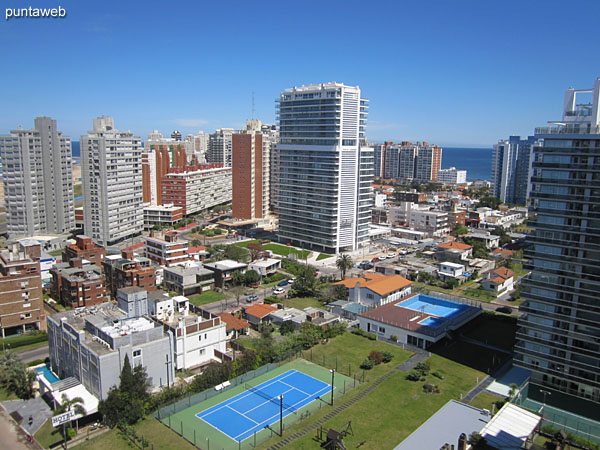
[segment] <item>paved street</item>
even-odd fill
[[[47,344],[45,346],[28,350],[21,352],[17,352],[18,356],[23,362],[28,363],[37,360],[42,360],[49,356],[49,349]]]

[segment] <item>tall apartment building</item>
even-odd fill
[[[112,117],[103,116],[93,120],[93,130],[88,132],[88,136],[82,136],[80,142],[82,161],[83,194],[84,200],[84,225],[85,233],[100,245],[107,246],[141,233],[143,229],[143,214],[142,151],[140,137],[135,137],[131,131],[124,132],[115,130]]]
[[[237,219],[259,219],[268,216],[270,200],[270,161],[271,149],[275,142],[269,126],[263,127],[259,120],[248,120],[246,129],[234,134],[232,138],[232,183],[233,187],[232,208],[232,218]]]
[[[52,298],[60,304],[73,308],[96,305],[104,302],[108,300],[106,293],[106,281],[105,276],[100,266],[90,263],[79,258],[76,258],[69,261],[56,264],[49,270],[52,277],[51,288],[51,292]]]
[[[386,144],[374,144],[372,146],[374,153],[374,178],[384,178],[385,160],[385,156]]]
[[[437,181],[438,172],[441,168],[442,152],[442,148],[435,145],[429,144],[425,141],[419,146],[415,164],[415,181],[424,183],[431,181]]]
[[[206,161],[210,163],[222,163],[226,167],[231,167],[232,163],[232,137],[235,131],[231,128],[221,128],[223,129],[218,129],[213,133],[209,135],[208,148],[206,155]]]
[[[535,129],[535,139],[540,141],[533,151],[530,205],[530,216],[537,216],[533,224],[534,231],[529,234],[526,254],[530,260],[531,275],[524,280],[523,297],[527,300],[519,307],[525,314],[520,318],[516,346],[516,364],[532,371],[530,382],[570,394],[596,402],[600,402],[600,273],[600,77],[589,90],[566,90],[562,122],[550,122],[550,126]],[[577,104],[578,94],[591,95],[591,103]]]
[[[196,135],[187,135],[185,138],[185,142],[191,144],[191,150],[196,160],[201,163],[206,161],[206,154],[208,150],[209,135],[203,131],[199,131]]]
[[[224,167],[219,163],[212,164],[208,163],[169,169],[168,175],[163,177],[162,188],[162,194],[163,202],[184,208],[183,215],[188,215],[205,210],[214,206],[232,201],[232,168]]]
[[[174,231],[170,231],[165,233],[157,233],[151,232],[149,237],[145,238],[144,253],[147,258],[159,265],[169,267],[175,265],[182,264],[191,259],[187,252],[188,246],[188,240],[179,239],[178,233]]]
[[[37,117],[34,121],[34,129],[25,130],[20,127],[16,130],[11,130],[10,136],[0,136],[0,153],[2,157],[4,190],[7,218],[7,231],[11,237],[27,236],[45,234],[63,234],[75,229],[73,185],[71,159],[72,155],[71,140],[58,131],[56,121],[48,117]]]
[[[106,287],[113,299],[116,298],[118,290],[126,287],[137,287],[149,291],[156,290],[156,268],[150,259],[145,257],[135,256],[132,250],[122,250],[120,255],[108,255],[102,264],[102,266],[106,279]]]
[[[8,249],[0,252],[0,331],[2,339],[8,334],[13,334],[18,330],[24,332],[34,329],[45,329],[45,319],[43,307],[41,277],[40,268],[41,246],[28,244],[15,243]]]
[[[153,206],[163,205],[162,194],[162,182],[163,178],[168,172],[169,168],[176,167],[185,167],[187,164],[187,155],[184,143],[178,143],[173,140],[167,140],[157,137],[161,134],[155,131],[144,144],[144,148],[142,156],[143,201]]]
[[[530,175],[531,169],[531,158],[536,138],[530,135],[527,139],[522,139],[518,136],[510,136],[508,140],[500,140],[493,148],[491,175],[492,175],[492,192],[494,196],[503,202],[525,205],[528,197]]]
[[[410,182],[414,181],[424,183],[431,181],[437,181],[438,172],[441,167],[442,149],[438,146],[429,144],[426,142],[413,144],[409,142],[403,142],[399,144],[386,145],[383,173],[385,178],[392,178],[400,180],[403,182]]]
[[[367,242],[369,237],[363,233],[368,224],[373,201],[370,183],[374,175],[373,149],[360,146],[364,143],[364,127],[366,120],[368,101],[361,98],[360,88],[332,82],[291,88],[282,92],[278,101],[278,111],[280,126],[280,143],[277,147],[279,160],[278,199],[279,235],[282,240],[330,253],[355,249]],[[364,183],[369,179],[369,187]]]

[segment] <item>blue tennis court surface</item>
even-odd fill
[[[283,394],[283,417],[287,416],[325,394],[331,391],[331,385],[323,382],[296,370],[290,370],[261,384],[201,412],[195,416],[209,424],[237,442],[241,441],[262,430],[266,427],[278,421],[280,416],[280,405],[279,396]]]
[[[437,298],[422,294],[419,294],[402,302],[396,304],[396,306],[405,308],[420,312],[422,312],[439,317],[448,318],[455,316],[470,308],[468,305],[466,305],[450,301]],[[435,326],[440,324],[431,323],[431,325]]]

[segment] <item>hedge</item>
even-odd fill
[[[40,342],[45,342],[49,339],[47,333],[40,331],[35,331],[29,334],[23,334],[12,337],[8,337],[0,340],[0,346],[8,347],[9,345],[12,350],[13,349],[23,346],[32,344]]]

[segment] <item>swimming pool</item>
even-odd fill
[[[450,318],[455,316],[470,308],[470,306],[446,300],[445,300],[422,294],[417,294],[417,295],[395,305],[397,306],[405,308],[439,317]],[[439,323],[435,325],[433,321],[429,323],[425,323],[426,319],[420,322],[421,324],[430,326],[439,326]]]
[[[438,327],[443,323],[444,323],[444,319],[440,318],[432,317],[431,316],[424,319],[419,322],[420,325],[428,326],[433,328],[437,328]]]
[[[50,384],[54,384],[61,380],[46,366],[42,366],[44,367],[37,368],[36,371],[39,374],[43,374],[45,378]]]

